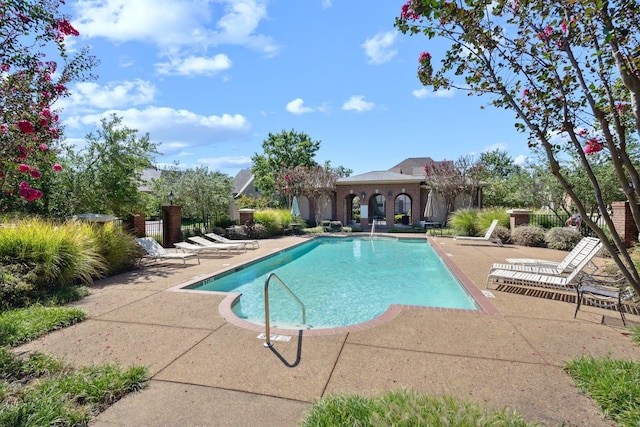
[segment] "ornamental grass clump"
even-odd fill
[[[124,231],[120,225],[114,222],[110,222],[102,224],[95,224],[91,226],[91,230],[94,236],[94,240],[97,246],[97,252],[103,257],[108,269],[108,274],[113,274],[134,269],[140,259],[144,256],[145,252],[143,248],[133,239],[131,235]]]
[[[23,269],[22,274],[32,273],[33,283],[36,291],[62,287],[82,283],[91,284],[93,279],[100,277],[107,271],[107,265],[98,250],[98,245],[90,225],[74,222],[70,222],[59,224],[39,219],[29,219],[6,225],[0,229],[0,264],[5,266],[16,265]]]
[[[546,247],[545,232],[543,228],[538,226],[525,225],[514,228],[511,233],[511,242],[517,245],[533,247]]]
[[[465,236],[475,236],[479,233],[478,222],[478,210],[472,209],[461,209],[452,213],[448,221],[450,228],[453,228],[456,235]]]
[[[551,249],[570,251],[579,243],[582,238],[582,236],[578,230],[566,227],[555,227],[548,230],[545,234],[545,238],[546,246]]]

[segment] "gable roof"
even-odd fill
[[[379,183],[419,183],[423,181],[423,176],[412,175],[403,173],[399,173],[391,171],[373,171],[362,174],[348,177],[340,178],[337,180],[336,185],[361,184],[366,184],[374,182]]]

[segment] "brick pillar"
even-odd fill
[[[254,214],[255,210],[253,209],[240,209],[239,212],[239,219],[240,225],[248,225],[253,224],[254,220]]]
[[[181,206],[162,206],[163,234],[163,247],[173,247],[174,243],[182,241],[181,226]]]
[[[507,211],[510,215],[510,229],[513,230],[517,227],[521,225],[529,225],[529,218],[532,211],[531,210],[517,209]]]
[[[146,236],[146,219],[143,213],[129,215],[123,222],[123,226],[125,230],[131,233],[137,237],[142,237]]]
[[[638,231],[630,209],[628,201],[619,201],[615,202],[612,202],[612,219],[614,224],[615,230],[620,236],[626,247],[632,247],[638,240]]]

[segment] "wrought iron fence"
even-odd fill
[[[553,213],[548,214],[536,213],[532,213],[529,217],[529,225],[535,225],[540,226],[543,228],[548,229],[556,227],[566,227],[566,222],[570,216],[561,214],[557,215]],[[594,231],[583,222],[579,230],[583,237],[597,237]]]

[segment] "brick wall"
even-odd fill
[[[620,202],[612,202],[612,218],[616,232],[619,234],[625,245],[627,247],[633,246],[638,240],[638,231],[629,206],[628,201],[624,201]]]
[[[168,248],[173,247],[174,243],[182,241],[181,228],[181,206],[162,206],[163,228],[163,246]]]

